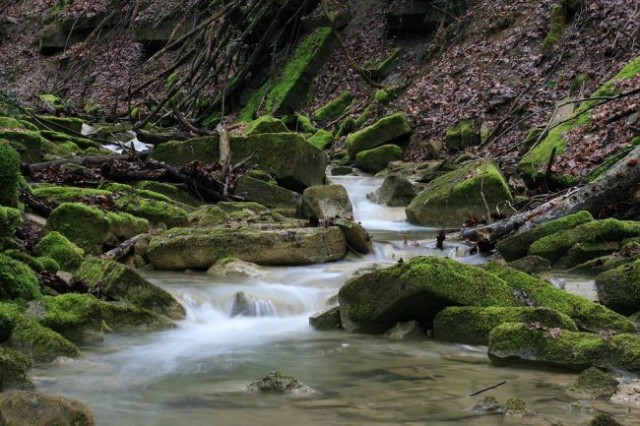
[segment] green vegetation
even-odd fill
[[[354,99],[353,93],[349,92],[344,92],[339,96],[313,112],[315,118],[321,121],[328,122],[333,120],[337,118],[350,106]]]
[[[18,196],[18,187],[20,172],[20,158],[17,152],[11,147],[2,141],[2,140],[0,135],[0,205],[5,206],[13,207],[17,206]],[[5,210],[5,217],[9,214]],[[4,234],[0,233],[0,237]]]
[[[3,265],[0,269],[0,300],[14,300],[19,299],[29,301],[37,298],[41,296],[38,279],[34,271],[25,264],[10,257],[0,253],[0,265]]]
[[[459,151],[471,146],[479,145],[481,142],[481,136],[479,132],[475,130],[472,122],[467,121],[463,121],[446,132],[446,142],[449,149]]]
[[[219,144],[218,135],[213,136],[199,137],[183,141],[171,141],[155,146],[149,158],[165,162],[172,165],[181,166],[195,160],[199,160],[208,163],[213,163],[218,161],[219,157]]]
[[[387,164],[391,161],[401,160],[402,156],[402,150],[399,146],[392,144],[387,144],[359,152],[356,156],[355,161],[357,167],[366,172],[372,173],[376,173],[386,168]]]
[[[75,245],[64,236],[58,232],[52,231],[42,238],[35,247],[35,253],[41,256],[47,256],[52,259],[64,270],[73,270],[77,268],[82,261],[84,254],[84,250]]]
[[[13,208],[0,206],[0,247],[1,249],[5,241],[9,240],[12,236],[14,232],[22,223],[22,216],[20,211]]]
[[[27,373],[32,363],[30,358],[24,354],[13,349],[0,346],[0,392],[11,389],[30,390],[35,387],[28,378]]]
[[[266,115],[250,122],[244,132],[246,136],[257,134],[274,133],[279,133],[288,132],[288,130],[284,123],[280,120],[269,115]]]
[[[354,159],[359,152],[385,144],[410,133],[411,129],[404,113],[399,112],[383,118],[372,125],[349,135],[346,140],[346,143],[350,158]]]
[[[561,4],[554,4],[550,12],[550,18],[549,31],[545,39],[544,39],[542,48],[546,51],[550,50],[557,42],[559,38],[561,38],[565,31],[567,26],[566,17],[566,12],[564,6]]]
[[[596,278],[596,287],[598,291],[598,295],[601,303],[611,309],[624,315],[630,315],[640,310],[640,260],[637,260],[632,263],[623,265],[600,274]]]
[[[595,367],[591,367],[580,374],[571,388],[571,392],[576,393],[583,397],[586,396],[589,398],[605,397],[609,397],[614,394],[618,385],[618,381],[612,376]]]
[[[308,142],[320,149],[325,150],[329,148],[334,141],[334,136],[332,132],[322,129],[320,129],[314,134],[308,138]]]

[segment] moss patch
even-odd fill
[[[339,96],[313,112],[314,117],[318,120],[327,122],[333,120],[337,118],[350,106],[354,99],[353,93],[349,92],[344,92]]]
[[[37,244],[34,251],[41,256],[47,256],[55,261],[62,268],[67,271],[76,269],[80,264],[84,255],[84,250],[75,245],[59,232],[53,231],[44,236]]]
[[[247,136],[255,134],[276,133],[280,133],[287,132],[288,130],[284,123],[280,120],[273,117],[269,115],[265,115],[249,123],[244,133]]]
[[[308,142],[321,150],[325,150],[329,148],[332,144],[334,140],[334,136],[332,132],[322,129],[321,129],[308,138]]]
[[[2,136],[0,136],[0,205],[5,206],[13,207],[17,206],[18,196],[18,185],[20,173],[20,157],[17,152],[2,140]]]
[[[463,150],[468,147],[480,144],[481,140],[481,136],[479,132],[474,129],[473,123],[467,121],[463,121],[446,132],[446,141],[449,149],[458,151]]]
[[[28,378],[27,373],[31,366],[31,358],[22,353],[9,348],[0,347],[0,392],[12,389],[29,390],[34,389],[34,386]]]
[[[600,302],[609,308],[624,315],[630,315],[640,311],[640,259],[636,261],[599,274],[596,278],[596,286]]]
[[[41,296],[39,283],[34,271],[25,264],[0,253],[0,265],[3,265],[0,269],[0,300],[31,300]]]
[[[11,238],[16,229],[22,224],[22,216],[20,211],[13,208],[0,206],[0,248],[2,247],[3,241],[7,240]]]
[[[372,125],[349,135],[346,140],[347,149],[351,159],[355,159],[359,152],[385,144],[410,133],[411,129],[405,114],[401,112],[399,112],[383,118]]]
[[[195,160],[199,160],[208,163],[213,163],[218,161],[219,157],[219,140],[217,135],[212,136],[201,137],[190,139],[186,141],[171,141],[155,146],[150,154],[150,158],[167,163],[172,165],[181,166]]]
[[[360,152],[356,155],[356,166],[362,170],[371,173],[376,173],[386,168],[387,164],[392,161],[396,161],[402,159],[402,150],[399,146],[391,144],[386,144],[381,146]]]

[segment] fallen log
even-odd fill
[[[482,227],[461,230],[461,236],[468,239],[494,242],[503,237],[515,231],[528,228],[583,210],[587,210],[595,217],[603,217],[611,207],[629,198],[640,185],[640,145],[632,150],[607,171],[592,182],[575,188],[558,196],[531,210],[516,214],[506,219],[495,222]]]
[[[114,260],[119,261],[127,257],[131,254],[135,247],[135,244],[146,234],[139,234],[119,244],[111,250],[100,255],[100,258],[106,260]]]

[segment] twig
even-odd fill
[[[471,397],[476,396],[487,391],[494,389],[503,385],[507,383],[507,381],[503,381],[496,384],[490,386],[471,393],[466,397]]]

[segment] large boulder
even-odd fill
[[[103,253],[103,244],[116,242],[147,232],[149,224],[146,219],[138,218],[127,213],[104,212],[97,208],[78,203],[64,203],[53,210],[47,221],[47,231],[57,231],[75,244],[89,253],[96,254]]]
[[[25,264],[0,253],[0,300],[21,300],[26,301],[34,299],[41,296],[39,281],[34,271]]]
[[[285,124],[280,120],[269,115],[265,115],[249,123],[246,128],[244,132],[245,135],[248,136],[256,134],[275,133],[283,133],[289,131]]]
[[[271,208],[287,208],[292,209],[296,207],[300,196],[298,193],[281,187],[274,183],[261,180],[248,176],[242,176],[237,180],[234,191],[234,194],[248,201],[253,201],[264,205]]]
[[[519,304],[510,287],[501,279],[477,267],[466,265],[450,259],[435,257],[419,257],[384,269],[378,269],[351,279],[340,289],[339,296],[341,321],[344,328],[349,331],[376,333],[383,333],[398,322],[416,320],[430,329],[436,313],[449,306],[515,306]]]
[[[630,315],[640,311],[640,259],[630,264],[623,265],[611,270],[603,272],[596,277],[596,287],[600,303],[617,312],[624,315]]]
[[[309,317],[309,323],[315,330],[322,331],[333,330],[341,328],[340,315],[340,309],[338,305],[334,305],[326,308],[320,311],[315,313]]]
[[[84,254],[84,250],[80,248],[71,242],[63,235],[56,231],[51,231],[39,241],[35,247],[35,253],[40,256],[46,256],[51,258],[56,261],[62,270],[74,270],[81,264]]]
[[[373,252],[373,242],[370,235],[369,235],[364,227],[359,223],[349,219],[338,218],[332,221],[334,225],[338,226],[344,233],[348,247],[357,253],[366,254]]]
[[[388,143],[407,135],[411,132],[411,128],[404,113],[399,112],[383,118],[372,125],[351,134],[347,137],[346,143],[349,156],[353,161],[359,152],[374,148]]]
[[[512,199],[507,183],[494,162],[490,160],[476,160],[465,163],[457,169],[435,179],[428,183],[424,190],[416,197],[406,209],[407,216],[410,222],[425,225],[450,226],[458,226],[469,219],[485,217],[505,207]]]
[[[89,407],[78,401],[56,395],[40,393],[29,391],[9,391],[0,393],[0,410],[8,425],[17,426],[47,426],[51,425],[62,426],[95,426],[94,415]]]
[[[151,159],[161,161],[171,165],[180,166],[184,165],[196,160],[202,161],[206,163],[216,163],[219,159],[219,138],[217,134],[210,136],[193,138],[185,141],[171,141],[160,144],[154,147],[150,155]]]
[[[152,284],[132,269],[115,261],[91,258],[84,261],[73,277],[84,282],[92,289],[96,291],[101,295],[110,299],[127,303],[135,307],[150,310],[171,319],[182,319],[185,315],[185,310],[168,292]]]
[[[518,259],[527,255],[530,246],[536,241],[542,238],[560,231],[572,229],[581,224],[593,221],[592,215],[587,211],[580,211],[580,212],[563,217],[534,227],[517,233],[498,242],[496,248],[505,260],[510,261]]]
[[[231,257],[261,265],[293,265],[321,263],[340,259],[345,256],[347,247],[344,233],[337,227],[313,228],[273,229],[260,230],[248,227],[240,227],[235,229],[225,228],[176,228],[167,231],[152,240],[149,247],[149,256],[154,268],[172,270],[197,269],[207,269],[220,259]]]
[[[357,167],[366,172],[371,173],[376,173],[386,168],[388,163],[392,161],[396,161],[402,159],[402,150],[399,146],[392,144],[387,144],[359,152],[356,156],[355,162]]]
[[[489,334],[494,327],[504,323],[537,323],[550,328],[555,327],[572,331],[578,331],[574,322],[566,315],[549,308],[519,307],[447,307],[435,316],[433,327],[433,337],[439,340],[475,345],[487,345],[489,341]]]
[[[383,204],[394,207],[401,206],[407,206],[417,194],[416,190],[409,180],[396,174],[392,174],[385,178],[380,188],[373,193],[368,194],[367,198],[372,201],[379,204]]]
[[[353,208],[347,192],[343,185],[336,184],[331,185],[325,185],[315,186],[305,189],[299,202],[297,209],[296,216],[304,218],[309,218],[314,217],[320,219],[343,218],[353,218]]]

